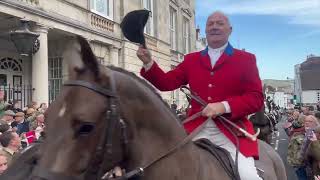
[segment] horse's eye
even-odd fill
[[[93,130],[95,126],[93,124],[89,123],[84,123],[86,124],[81,124],[78,129],[77,131],[77,135],[88,135]]]

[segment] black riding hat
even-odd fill
[[[144,28],[148,20],[150,11],[146,10],[134,10],[136,11],[129,12],[123,19],[120,25],[122,31],[124,35],[129,41],[133,42],[138,43],[145,46]]]

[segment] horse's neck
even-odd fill
[[[149,89],[147,89],[142,98],[136,98],[140,100],[137,104],[143,105],[143,113],[136,113],[135,117],[135,121],[134,138],[131,144],[131,163],[136,165],[154,160],[159,155],[167,152],[175,146],[180,142],[186,137],[186,133],[178,120],[168,107],[166,107],[162,100],[158,97]],[[141,107],[135,106],[137,107],[132,107],[137,112],[141,111]]]
[[[130,96],[135,95],[135,98],[140,102],[136,102],[135,106],[131,106],[130,109],[134,115],[133,141],[130,143],[128,168],[131,169],[147,165],[147,164],[156,160],[168,152],[175,147],[185,139],[187,135],[181,124],[169,108],[165,106],[163,102],[149,89],[143,88],[138,91],[140,92],[127,92]],[[215,176],[219,179],[228,179],[226,178],[219,178],[221,173],[227,178],[226,174],[217,161],[211,161],[212,157],[197,147],[193,143],[189,143],[178,149],[164,158],[151,165],[146,171],[142,179],[151,179],[155,180],[168,179],[173,179],[173,174],[177,177],[174,179],[181,179],[190,180],[199,179],[199,174],[204,170],[206,175],[210,174],[210,179]],[[205,168],[199,168],[200,163],[204,164]]]

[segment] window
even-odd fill
[[[113,18],[113,0],[90,0],[90,5],[91,11],[107,18],[112,20]]]
[[[171,49],[176,50],[177,48],[177,37],[176,33],[177,33],[176,29],[177,25],[176,27],[177,21],[177,12],[174,8],[170,7],[170,28],[169,26],[170,32],[170,39]]]
[[[48,70],[49,76],[48,74],[49,86],[49,103],[50,103],[55,100],[58,95],[60,92],[62,84],[62,57],[50,57],[48,63],[49,68],[48,66],[49,72]]]
[[[153,34],[154,36],[153,20],[154,22],[153,9],[153,0],[143,0],[143,5],[144,9],[151,11],[148,22],[147,23],[145,27],[145,28],[144,32],[152,36]]]
[[[183,18],[183,30],[182,28],[183,32],[183,52],[185,53],[189,53],[190,51],[190,24],[188,19],[187,18]]]

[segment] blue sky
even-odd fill
[[[233,31],[230,38],[231,44],[236,48],[244,48],[249,52],[253,52],[256,56],[261,79],[279,79],[294,78],[294,65],[303,62],[308,55],[312,54],[320,56],[320,0],[196,0],[196,26],[200,27],[202,36],[204,36],[205,23],[208,16],[215,10],[219,10],[227,14],[233,27]]]

